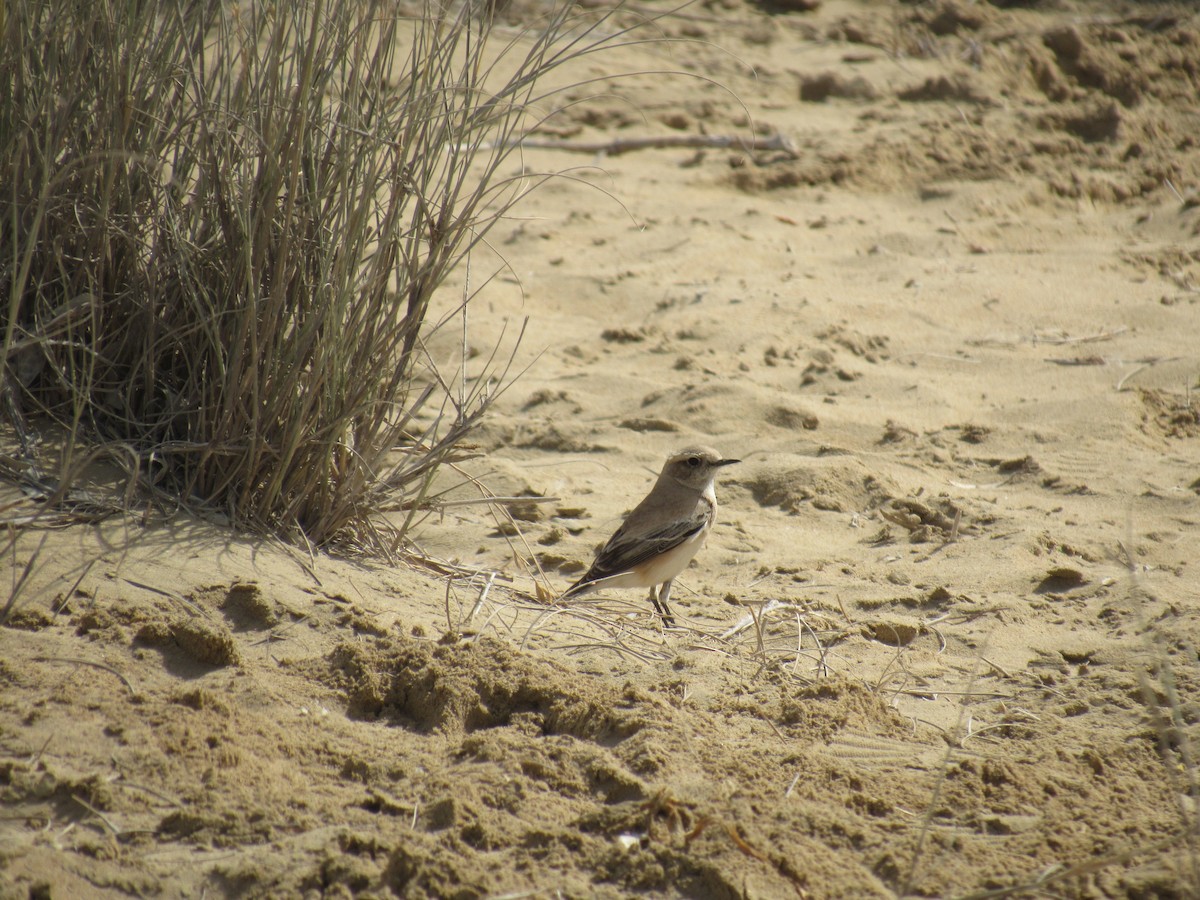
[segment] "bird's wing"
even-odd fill
[[[629,529],[630,519],[616,531],[599,553],[586,574],[568,590],[568,594],[580,587],[627,572],[639,565],[680,545],[704,529],[712,516],[712,506],[703,498],[697,505],[689,518],[671,521],[649,530]]]

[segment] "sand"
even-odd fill
[[[1200,890],[1196,797],[1200,380],[1200,21],[1188,6],[1109,2],[786,2],[767,8],[714,0],[658,22],[659,42],[590,57],[570,77],[674,70],[579,88],[542,138],[589,143],[687,135],[787,137],[779,149],[649,147],[615,155],[539,146],[521,158],[529,173],[572,170],[533,192],[472,262],[467,373],[476,378],[495,345],[515,354],[511,375],[461,469],[508,503],[457,502],[420,524],[411,564],[340,558],[240,535],[181,514],[165,522],[120,518],[24,535],[3,576],[17,572],[46,537],[31,583],[0,637],[0,896],[809,897],[971,896],[1186,897]],[[551,604],[649,487],[668,451],[698,442],[743,460],[719,477],[720,515],[704,551],[676,583],[672,603],[682,628],[665,632],[636,590]],[[429,338],[432,357],[450,373],[462,364],[458,320]],[[445,499],[477,501],[480,490],[444,472]],[[450,310],[467,285],[460,270],[439,301]]]

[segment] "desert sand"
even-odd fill
[[[180,514],[165,521],[128,516],[28,533],[4,565],[7,583],[46,539],[30,584],[0,637],[0,896],[7,897],[893,897],[1188,897],[1200,890],[1197,795],[1200,455],[1200,20],[1191,6],[1132,2],[783,2],[769,7],[713,0],[662,18],[651,41],[588,57],[565,78],[646,73],[576,89],[520,160],[529,173],[566,172],[533,192],[443,292],[444,311],[471,290],[465,362],[458,319],[428,340],[438,366],[476,378],[495,347],[514,362],[467,461],[441,477],[443,508],[422,521],[402,563],[311,553]],[[641,592],[619,591],[554,603],[648,488],[669,451],[701,442],[742,460],[719,477],[720,514],[705,548],[673,588],[678,629],[664,630]],[[604,154],[594,144],[685,135],[783,137],[776,149],[661,146]],[[512,5],[510,35],[537,10]]]

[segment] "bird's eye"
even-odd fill
[[[698,456],[693,456],[688,458],[687,463],[689,467],[694,468],[701,466],[701,460]]]

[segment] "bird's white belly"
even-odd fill
[[[704,528],[684,542],[661,555],[640,565],[629,571],[604,580],[603,588],[618,588],[651,587],[673,579],[681,573],[696,555],[704,544],[708,529]]]

